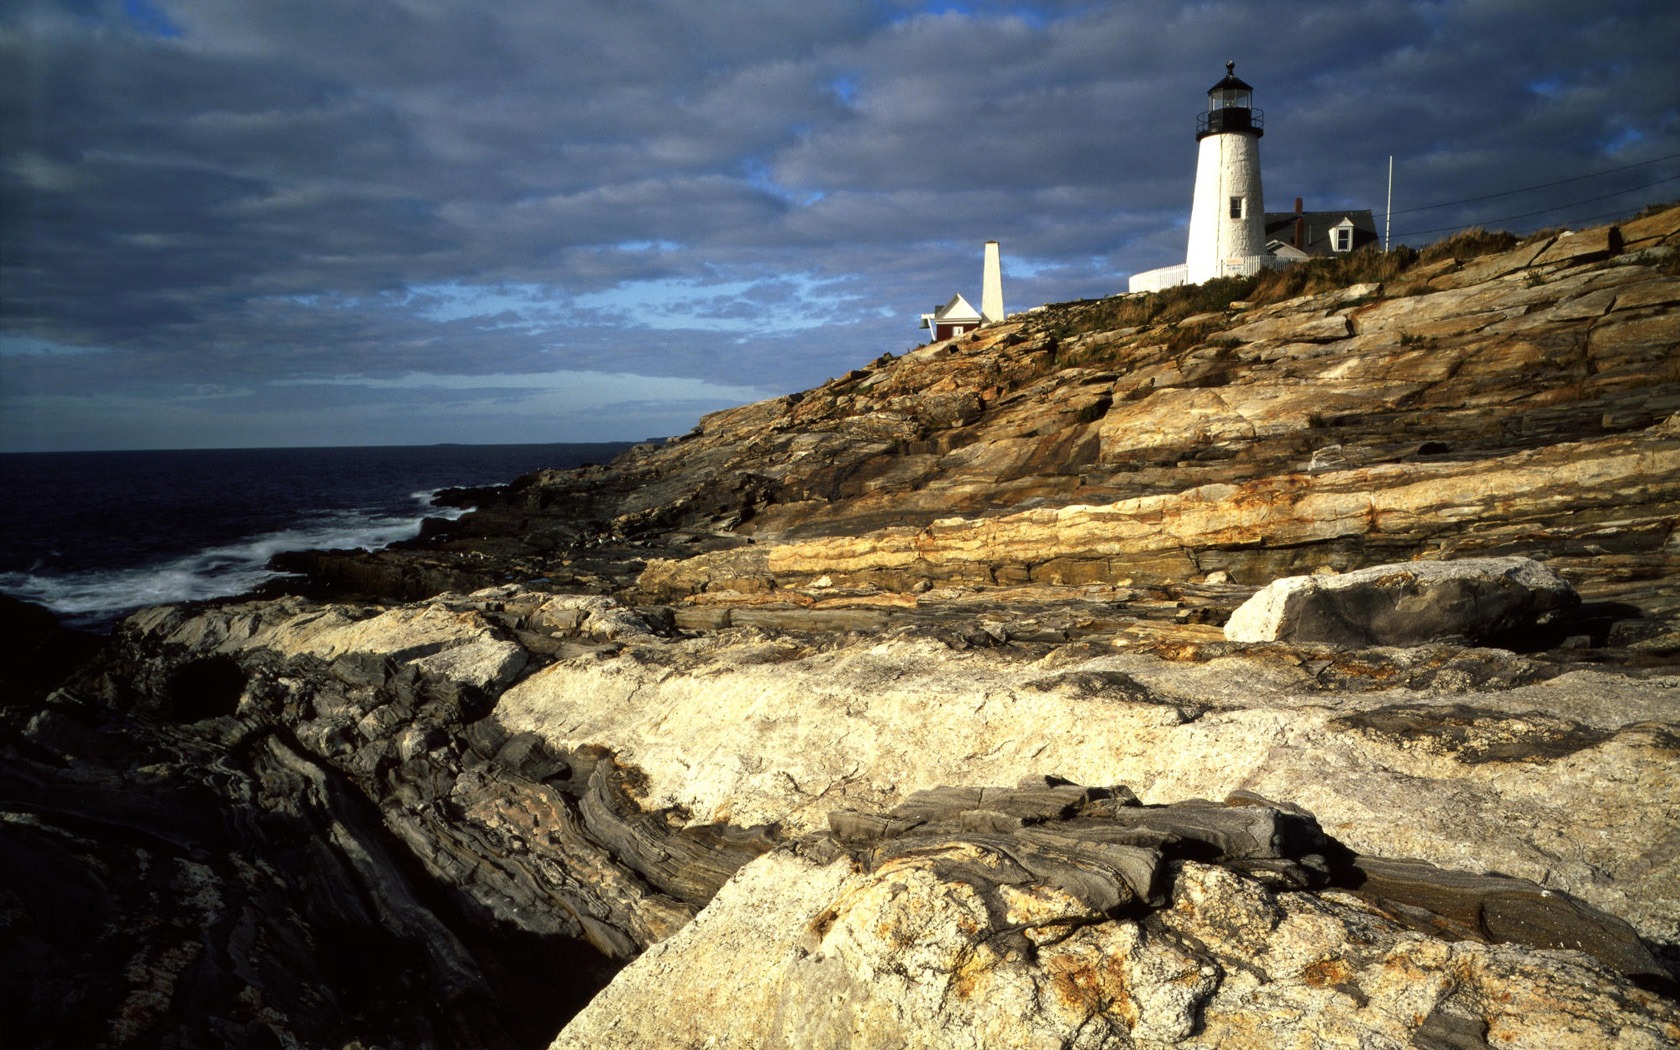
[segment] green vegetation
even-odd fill
[[[1418,263],[1425,265],[1447,259],[1467,260],[1508,250],[1517,246],[1520,240],[1513,234],[1503,231],[1490,232],[1480,228],[1473,228],[1455,234],[1425,247],[1418,253]]]
[[[1648,205],[1636,214],[1630,221],[1644,218],[1670,210],[1680,205],[1680,198]]]
[[[1261,274],[1251,297],[1253,305],[1265,305],[1303,296],[1335,290],[1356,284],[1392,282],[1417,263],[1419,253],[1410,247],[1402,246],[1386,254],[1375,248],[1368,248],[1343,256],[1311,260]]]
[[[1064,304],[1054,335],[1064,339],[1092,332],[1159,325],[1174,325],[1187,318],[1200,314],[1227,310],[1231,302],[1246,298],[1259,278],[1253,277],[1217,278],[1200,285],[1183,285],[1148,294],[1116,296],[1085,303]]]

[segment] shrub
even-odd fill
[[[1518,244],[1518,237],[1506,231],[1491,232],[1478,227],[1462,231],[1425,247],[1418,255],[1418,262],[1425,264],[1449,258],[1463,260],[1509,250]]]
[[[1156,292],[1117,296],[1086,303],[1069,304],[1053,333],[1059,338],[1071,338],[1088,333],[1134,327],[1174,324],[1194,315],[1227,310],[1233,301],[1247,298],[1257,279],[1253,277],[1230,277],[1215,279],[1200,285],[1177,286]]]
[[[1367,247],[1347,255],[1309,260],[1263,274],[1251,297],[1256,305],[1265,305],[1301,296],[1336,290],[1354,284],[1392,282],[1418,261],[1418,253],[1407,245],[1385,253],[1375,247]]]
[[[1568,227],[1554,226],[1541,229],[1529,234],[1521,239],[1518,243],[1524,246],[1533,244],[1543,241],[1548,241],[1566,232]]]

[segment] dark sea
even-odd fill
[[[537,469],[608,462],[629,443],[603,444],[461,445],[323,448],[35,453],[0,454],[0,493],[6,510],[0,520],[0,592],[48,607],[70,626],[101,630],[143,606],[240,594],[277,575],[264,566],[280,551],[323,548],[376,548],[417,535],[424,517],[458,518],[465,511],[431,506],[432,495],[444,488],[500,484]]]

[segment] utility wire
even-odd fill
[[[1634,192],[1671,182],[1680,181],[1680,174],[1661,179],[1638,186],[1627,188],[1616,192],[1539,210],[1500,217],[1459,225],[1433,229],[1411,231],[1395,236],[1400,239],[1436,233],[1451,232],[1489,224],[1506,222],[1511,220],[1536,216],[1564,210],[1581,205],[1621,197]]]
[[[1611,211],[1597,213],[1593,215],[1577,217],[1575,222],[1581,224],[1587,224],[1603,220],[1619,219],[1628,220],[1628,213],[1624,208]]]
[[[1391,215],[1401,215],[1449,207],[1462,204],[1471,203],[1578,182],[1670,160],[1680,158],[1680,152],[1637,163],[1580,176],[1461,200],[1395,211]]]

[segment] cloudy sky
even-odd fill
[[[1395,157],[1394,239],[1422,243],[1472,222],[1518,230],[1601,221],[1680,194],[1680,5],[1670,0],[1303,0],[969,3],[877,0],[9,0],[0,18],[0,450],[617,440],[685,432],[704,411],[800,389],[917,342],[916,318],[958,291],[977,303],[983,241],[1002,242],[1008,308],[1121,292],[1130,273],[1182,261],[1199,111],[1230,58],[1265,112],[1264,186],[1270,208],[1384,207],[1388,158]]]

